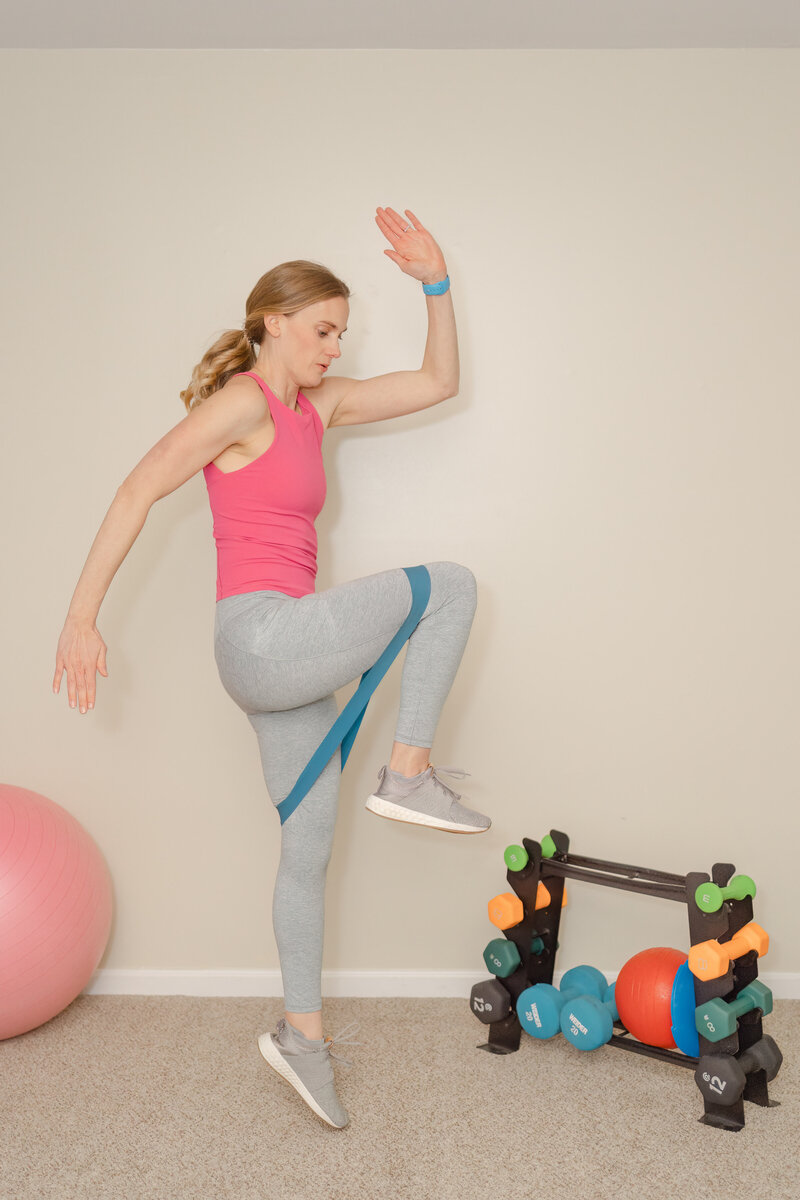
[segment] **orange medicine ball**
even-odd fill
[[[614,996],[621,1021],[633,1036],[644,1044],[669,1049],[676,1047],[672,1036],[671,997],[676,974],[680,966],[687,961],[687,954],[665,946],[643,950],[634,956],[622,967],[616,982]]]

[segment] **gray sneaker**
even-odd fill
[[[441,781],[438,774],[443,773],[462,778],[470,774],[458,767],[435,767],[430,763],[424,772],[412,778],[399,778],[385,765],[378,774],[378,786],[364,806],[373,813],[391,819],[457,833],[473,834],[487,831],[491,826],[490,818],[459,803],[461,797]]]
[[[310,1040],[284,1018],[278,1021],[276,1034],[264,1033],[258,1039],[260,1052],[268,1063],[293,1086],[315,1113],[328,1124],[336,1128],[344,1128],[349,1122],[349,1116],[336,1095],[331,1057],[349,1067],[353,1064],[332,1053],[331,1046],[338,1042],[362,1045],[342,1036],[350,1030],[356,1032],[360,1026],[353,1022],[333,1038]]]

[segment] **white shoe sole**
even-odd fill
[[[268,1032],[259,1036],[258,1041],[259,1050],[266,1061],[277,1073],[294,1087],[308,1105],[327,1125],[338,1129],[345,1128],[349,1121],[344,1125],[336,1125],[317,1103],[302,1081],[279,1051],[272,1039],[272,1035]]]
[[[366,809],[382,817],[455,833],[474,834],[487,832],[491,825],[485,827],[478,827],[446,821],[415,810],[407,808],[372,793],[365,804]]]

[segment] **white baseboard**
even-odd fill
[[[91,995],[177,995],[203,997],[283,997],[282,978],[279,970],[137,970],[106,968],[97,971],[83,993]],[[351,997],[469,998],[473,984],[491,977],[486,971],[474,970],[436,972],[419,970],[378,971],[360,970],[322,971],[322,993],[324,998]],[[800,973],[765,973],[758,976],[773,992],[775,999],[800,999]],[[610,982],[615,980],[617,972],[605,972]],[[557,985],[563,973],[556,971],[553,982]]]

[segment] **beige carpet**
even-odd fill
[[[354,1019],[362,1023],[354,1037],[365,1044],[340,1049],[354,1067],[335,1065],[339,1095],[352,1117],[349,1127],[338,1131],[323,1124],[260,1057],[255,1038],[281,1015],[281,1000],[81,996],[59,1017],[26,1035],[1,1043],[0,1197],[4,1200],[218,1200],[407,1200],[479,1200],[568,1197],[572,1200],[710,1200],[728,1196],[751,1200],[797,1200],[800,1196],[798,1063],[800,1001],[779,1001],[764,1024],[784,1053],[784,1065],[770,1090],[779,1107],[745,1106],[746,1128],[734,1134],[697,1123],[703,1107],[690,1070],[607,1047],[583,1054],[560,1038],[541,1044],[524,1035],[519,1052],[504,1057],[477,1050],[487,1034],[463,1000],[335,999],[324,1002],[324,1033],[333,1035]]]

